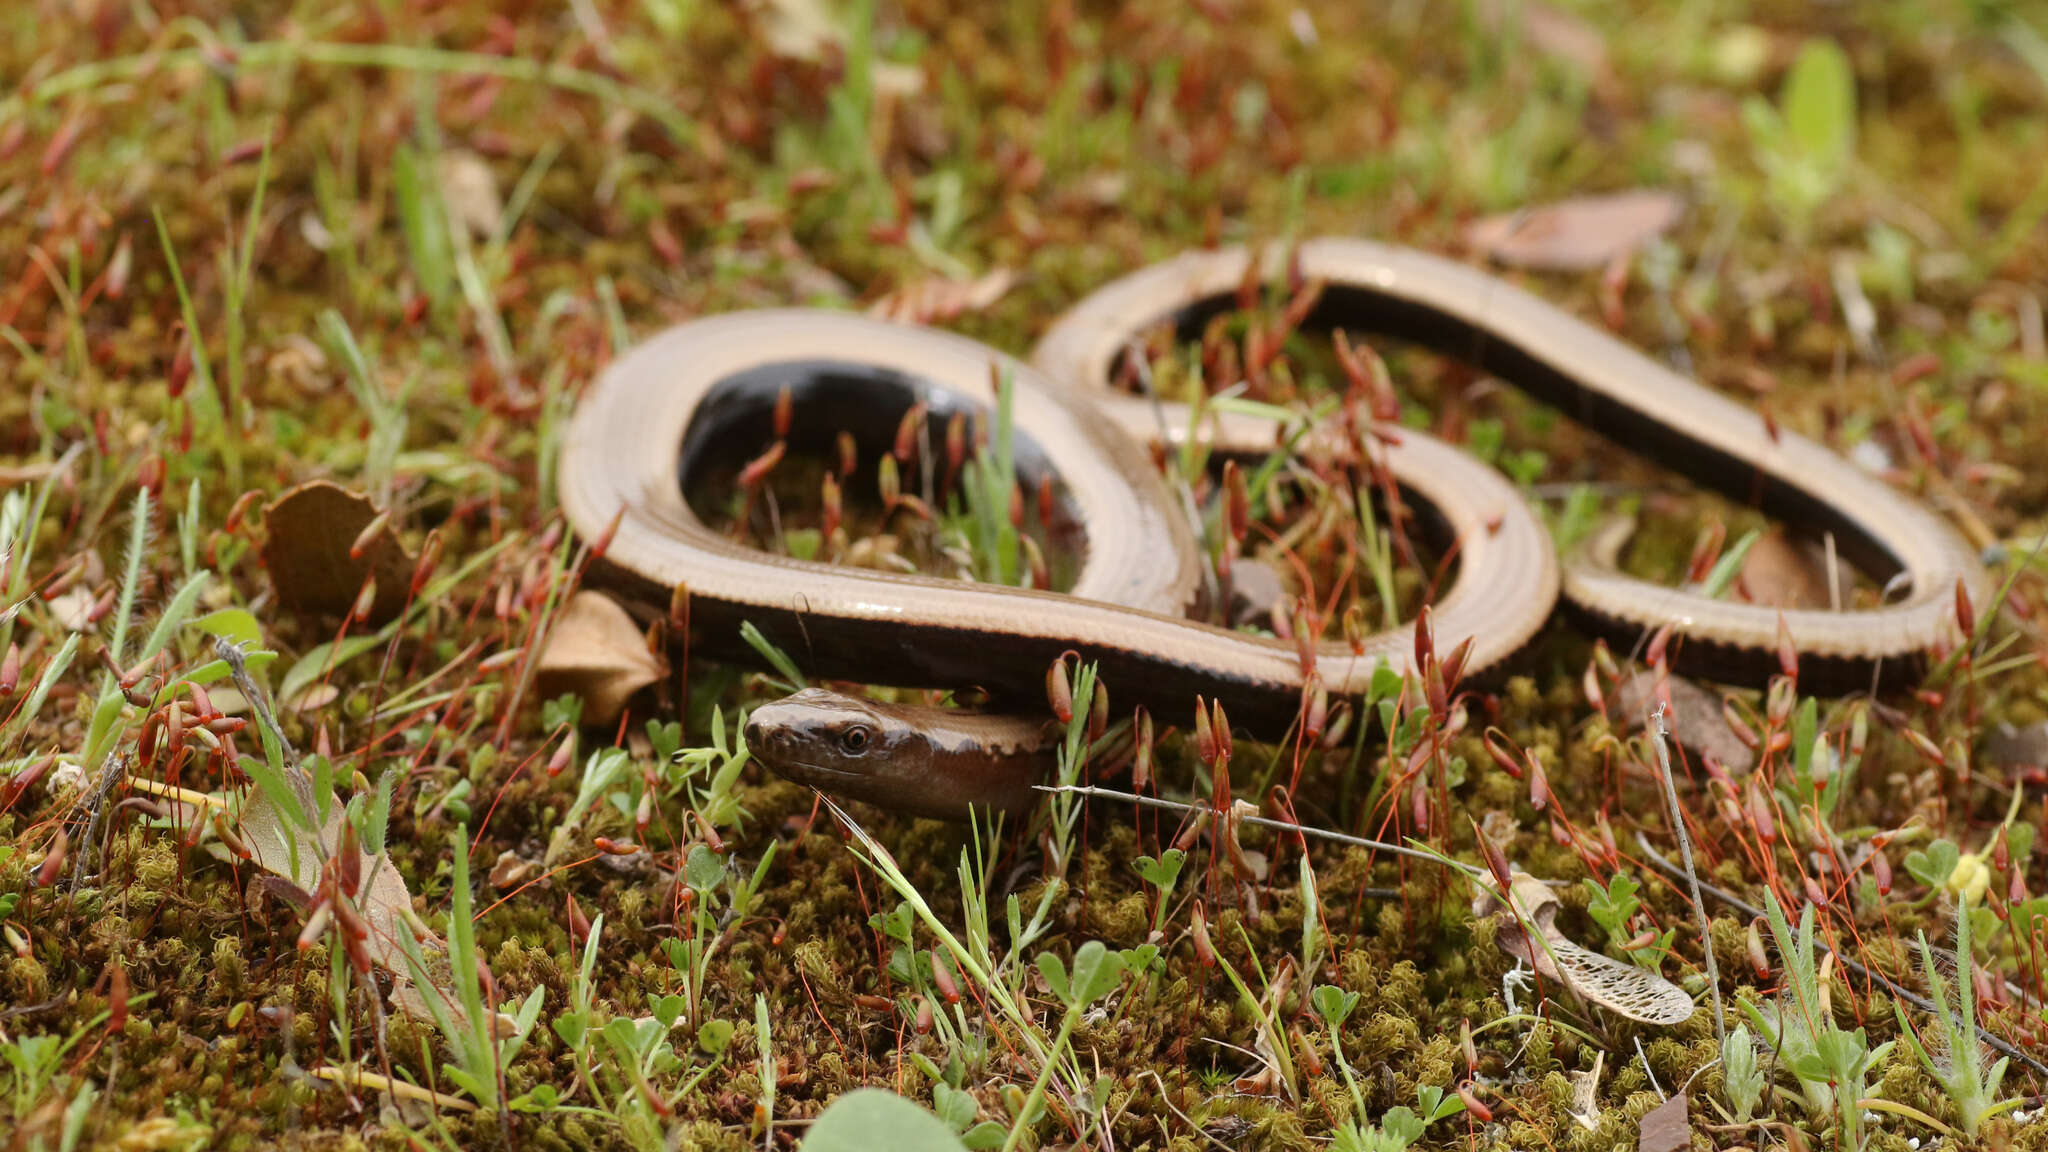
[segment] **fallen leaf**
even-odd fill
[[[350,550],[360,533],[381,511],[367,498],[325,480],[301,484],[270,505],[266,515],[267,534],[261,554],[281,604],[297,612],[337,616],[350,612],[366,578],[374,571],[377,590],[370,616],[371,623],[385,623],[402,612],[409,589],[415,558],[404,549],[394,530],[388,528],[369,543],[361,559],[350,558]]]
[[[550,631],[536,667],[536,685],[543,699],[569,692],[584,700],[582,719],[585,724],[604,726],[616,721],[631,697],[640,690],[666,675],[661,661],[649,651],[645,639],[624,609],[604,594],[584,589],[571,598]]]
[[[1745,556],[1738,577],[1740,587],[1751,602],[1769,607],[1827,609],[1832,603],[1827,578],[1810,551],[1778,529],[1772,529],[1756,538]]]
[[[2006,722],[1999,722],[1986,737],[1982,760],[2006,768],[2035,768],[2048,766],[2048,720],[2018,727]]]
[[[510,849],[505,849],[494,863],[488,875],[489,882],[497,891],[508,891],[524,883],[540,872],[541,864],[537,861],[525,859]]]
[[[1688,1096],[1683,1090],[1642,1116],[1639,1127],[1638,1152],[1677,1152],[1690,1146],[1691,1131],[1688,1118]]]
[[[1578,271],[1599,268],[1669,229],[1680,217],[1684,202],[1675,194],[1653,188],[1572,199],[1484,218],[1466,227],[1466,243],[1493,259],[1507,265],[1551,271]]]
[[[253,791],[242,811],[236,832],[259,867],[290,882],[300,892],[310,894],[319,885],[322,851],[334,851],[342,841],[344,804],[337,798],[330,807],[317,841],[286,818],[264,792]],[[413,916],[410,894],[405,881],[387,855],[361,852],[359,866],[361,882],[355,904],[370,929],[366,944],[371,960],[403,984],[409,979],[398,932],[411,930],[426,949],[442,949],[441,940]]]
[[[74,632],[85,632],[92,627],[90,616],[96,599],[90,588],[82,584],[78,584],[48,601],[48,606],[57,623],[66,630]]]
[[[1699,757],[1711,757],[1731,773],[1746,772],[1753,766],[1754,752],[1729,728],[1719,697],[1690,680],[1674,676],[1669,677],[1670,708],[1665,717],[1666,730],[1679,743]],[[1614,713],[1620,718],[1625,734],[1641,730],[1658,703],[1655,672],[1645,670],[1623,678],[1613,693]]]
[[[1230,579],[1231,621],[1237,627],[1252,626],[1270,629],[1277,616],[1284,614],[1291,594],[1287,579],[1275,565],[1253,558],[1240,558],[1232,562]]]
[[[967,313],[983,311],[1001,299],[1017,282],[1016,272],[1006,268],[999,268],[973,280],[960,280],[938,277],[923,278],[895,290],[878,299],[868,310],[870,315],[900,323],[917,324],[945,323]]]

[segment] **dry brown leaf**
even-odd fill
[[[918,324],[944,323],[967,313],[985,310],[1003,297],[1017,282],[1017,274],[1009,268],[998,268],[980,277],[965,281],[936,277],[920,279],[885,295],[868,308],[869,315],[901,323]]]
[[[1738,577],[1740,588],[1751,602],[1769,607],[1823,609],[1832,606],[1826,575],[1809,550],[1776,528],[1757,537],[1746,554]]]
[[[584,700],[582,719],[585,724],[607,725],[617,720],[632,695],[660,679],[666,673],[661,661],[649,651],[645,639],[623,608],[604,594],[584,589],[571,598],[550,631],[536,668],[536,685],[543,699],[570,692]]]
[[[311,894],[320,882],[321,851],[335,851],[342,841],[344,804],[338,799],[331,804],[317,844],[287,819],[261,790],[251,794],[241,813],[237,833],[259,867],[290,882],[299,892]],[[409,977],[399,933],[410,929],[426,950],[439,951],[443,946],[439,938],[413,916],[409,889],[387,855],[362,852],[359,864],[361,883],[355,905],[370,929],[366,944],[371,960],[403,984]]]
[[[488,875],[489,882],[497,891],[508,891],[519,886],[539,874],[542,866],[539,861],[526,859],[513,850],[505,849],[494,863]]]
[[[1466,242],[1490,258],[1509,265],[1542,270],[1575,271],[1599,268],[1667,230],[1680,218],[1684,202],[1675,194],[1653,188],[1572,199],[1488,217],[1466,227]]]
[[[1691,1131],[1688,1118],[1688,1096],[1681,1091],[1642,1116],[1639,1127],[1638,1152],[1677,1152],[1690,1146]]]
[[[266,515],[267,536],[261,554],[282,605],[298,612],[338,616],[350,612],[366,578],[374,572],[377,590],[369,621],[381,625],[403,611],[415,562],[390,527],[376,535],[360,559],[351,558],[350,550],[359,535],[381,511],[367,498],[325,480],[302,483],[270,505]]]
[[[1983,761],[2004,768],[2036,768],[2048,766],[2048,720],[2018,727],[2001,721],[1986,735],[1982,757]]]
[[[1719,697],[1689,680],[1675,676],[1668,678],[1671,707],[1665,718],[1666,729],[1675,740],[1696,755],[1711,758],[1732,773],[1746,772],[1753,766],[1754,754],[1728,725]],[[1641,730],[1659,702],[1655,672],[1645,670],[1626,677],[1617,686],[1613,695],[1614,709],[1627,733]]]

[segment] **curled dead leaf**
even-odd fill
[[[541,869],[540,862],[527,859],[510,849],[505,849],[490,868],[488,879],[493,888],[502,892],[516,888],[538,875]]]
[[[1581,197],[1487,217],[1466,227],[1467,244],[1492,259],[1511,266],[1553,271],[1580,271],[1598,268],[1646,243],[1675,224],[1683,212],[1683,201],[1676,194],[1651,188],[1602,195]]]
[[[369,616],[371,623],[386,623],[404,609],[415,560],[390,527],[366,543],[359,559],[349,554],[359,535],[382,511],[368,498],[323,480],[299,485],[270,505],[265,517],[267,532],[261,555],[282,605],[297,612],[338,616],[351,611],[366,579],[375,576],[376,594]]]
[[[639,629],[621,606],[601,593],[584,589],[571,598],[550,631],[536,667],[536,686],[544,699],[568,692],[584,700],[583,721],[596,726],[615,722],[635,693],[660,679],[666,673],[661,661],[650,652]]]

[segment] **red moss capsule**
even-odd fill
[[[1976,619],[1974,609],[1965,583],[1959,578],[1956,583],[1954,591],[1956,615],[1962,636],[1969,637],[1974,636],[1976,629]]]
[[[357,830],[353,822],[344,820],[340,844],[333,861],[336,869],[336,883],[343,895],[353,899],[360,890],[362,857]]]
[[[1342,746],[1355,715],[1348,702],[1340,700],[1333,711],[1331,720],[1321,742],[1326,751]]]
[[[1153,721],[1146,709],[1141,706],[1134,712],[1134,755],[1132,771],[1133,787],[1141,793],[1150,788],[1155,738]]]
[[[1205,909],[1203,903],[1197,900],[1191,914],[1191,931],[1197,962],[1204,968],[1214,967],[1216,960],[1215,950],[1208,931]]]
[[[765,451],[742,468],[737,479],[738,485],[743,489],[755,489],[770,474],[783,458],[787,448],[786,441],[778,439]]]
[[[1523,775],[1520,759],[1520,750],[1506,733],[1495,727],[1488,727],[1482,734],[1482,742],[1491,759],[1496,765],[1515,779],[1521,779]]]
[[[1042,526],[1051,526],[1056,507],[1053,480],[1050,471],[1040,475],[1037,487],[1037,514],[1039,522]]]
[[[856,470],[858,459],[857,441],[849,431],[841,431],[837,437],[838,461],[838,475],[843,479],[851,475]]]
[[[175,348],[167,379],[167,393],[172,400],[182,396],[189,384],[194,364],[191,335],[181,327],[178,343]]]
[[[1304,699],[1301,717],[1304,743],[1312,745],[1319,742],[1327,726],[1329,713],[1329,698],[1327,690],[1318,677],[1311,677],[1304,686]]]
[[[565,915],[572,940],[579,944],[588,940],[592,925],[580,908],[572,893],[567,893],[565,901]]]
[[[900,464],[907,465],[914,458],[920,433],[925,422],[927,407],[921,402],[911,406],[900,419],[892,453]]]
[[[1361,656],[1364,652],[1368,633],[1363,606],[1354,602],[1346,608],[1342,618],[1342,629],[1344,637],[1354,656]]]
[[[1234,754],[1234,741],[1230,725],[1222,701],[1217,699],[1211,702],[1212,718],[1211,728],[1219,766],[1227,764]]]
[[[689,633],[691,597],[689,584],[680,581],[672,587],[667,619],[672,636],[687,637]]]
[[[352,560],[361,560],[366,552],[387,529],[390,523],[390,512],[380,510],[359,532],[349,546],[349,555]]]
[[[1063,725],[1070,723],[1073,717],[1072,687],[1067,674],[1068,653],[1062,653],[1049,667],[1046,676],[1046,686],[1048,702],[1055,716]]]
[[[779,389],[773,415],[773,424],[774,436],[777,441],[787,440],[793,421],[793,389],[786,384]]]
[[[1492,1110],[1479,1099],[1473,1087],[1469,1084],[1461,1084],[1458,1089],[1458,1094],[1470,1114],[1481,1123],[1491,1122],[1494,1117]]]
[[[891,456],[884,456],[878,465],[878,489],[886,512],[894,512],[902,500],[900,477],[895,458]]]
[[[1941,749],[1927,736],[1913,728],[1902,728],[1902,733],[1911,745],[1928,761],[1936,767],[1947,767],[1948,759]]]
[[[840,485],[833,475],[828,472],[823,477],[821,483],[822,522],[821,529],[822,535],[827,542],[838,534],[843,520],[843,500]]]
[[[21,672],[21,656],[18,643],[10,643],[4,656],[0,658],[0,696],[10,696],[17,690]]]
[[[1669,623],[1658,629],[1645,649],[1645,663],[1654,668],[1668,664],[1668,649],[1674,630]]]
[[[950,486],[951,478],[958,475],[964,465],[967,451],[967,435],[966,412],[957,410],[948,418],[945,435],[945,444],[948,485]]]
[[[443,540],[440,528],[436,527],[427,534],[412,572],[409,587],[411,596],[417,598],[421,596],[437,568],[443,552]]]
[[[1774,844],[1779,839],[1773,806],[1752,776],[1747,796],[1749,821],[1760,841],[1767,847]]]
[[[1109,699],[1106,685],[1098,681],[1094,688],[1090,703],[1090,714],[1088,728],[1088,739],[1092,743],[1101,739],[1108,725]]]
[[[1748,957],[1758,978],[1765,979],[1771,975],[1772,970],[1764,947],[1761,928],[1762,917],[1752,918],[1747,928],[1745,944]]]
[[[296,949],[302,953],[312,950],[325,933],[332,914],[332,901],[323,901],[313,909],[296,941]]]
[[[1880,850],[1874,852],[1870,859],[1870,863],[1877,890],[1880,895],[1889,895],[1893,887],[1893,873],[1886,854]]]
[[[1226,495],[1226,526],[1231,538],[1241,545],[1248,534],[1250,520],[1249,497],[1245,476],[1233,458],[1225,462],[1223,482]]]
[[[360,623],[368,619],[375,605],[378,590],[374,571],[365,576],[351,609],[350,617],[353,622]]]
[[[931,964],[934,983],[948,1005],[959,1004],[962,998],[957,982],[954,978],[949,961],[939,952],[934,951],[931,955]]]

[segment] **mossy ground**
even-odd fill
[[[445,572],[496,543],[504,549],[376,648],[332,667],[319,706],[286,712],[288,734],[369,780],[400,771],[392,851],[429,923],[446,915],[449,831],[466,807],[480,876],[504,850],[536,859],[567,808],[573,778],[539,771],[560,743],[502,653],[534,643],[560,547],[551,466],[574,397],[618,346],[679,317],[792,302],[860,305],[925,279],[1015,271],[1015,288],[949,326],[1019,353],[1058,311],[1118,274],[1191,245],[1339,232],[1452,251],[1472,218],[1593,190],[1652,184],[1688,194],[1686,220],[1616,288],[1597,274],[1517,277],[1582,315],[1618,298],[1620,331],[1652,351],[1683,344],[1698,376],[1845,450],[1866,437],[1887,446],[1903,484],[2021,554],[2041,530],[2048,368],[2040,347],[2048,98],[2040,14],[1992,3],[1585,6],[1602,58],[1543,50],[1545,10],[1513,4],[1299,5],[1241,0],[978,6],[886,0],[865,40],[834,10],[806,53],[807,4],[131,4],[17,5],[0,50],[0,460],[22,493],[67,446],[84,445],[35,532],[37,583],[74,565],[92,598],[115,586],[139,480],[163,494],[140,594],[145,621],[185,576],[180,517],[216,575],[204,606],[250,608],[285,669],[338,629],[279,609],[235,504],[319,476],[373,491],[410,544],[439,531]],[[326,946],[298,951],[301,914],[174,834],[117,811],[95,882],[31,883],[60,826],[81,837],[80,779],[57,773],[3,797],[0,899],[16,894],[0,976],[3,1036],[77,1037],[47,1084],[0,1095],[0,1129],[51,1148],[80,1085],[102,1091],[80,1130],[89,1147],[369,1146],[625,1147],[612,1120],[565,1111],[455,1117],[441,1134],[306,1073],[372,1046],[360,995],[335,1018]],[[1503,1022],[1505,958],[1444,873],[1313,848],[1329,962],[1283,1001],[1290,1021],[1313,982],[1360,993],[1344,1042],[1369,1114],[1414,1101],[1418,1086],[1473,1086],[1494,1117],[1441,1122],[1430,1143],[1581,1149],[1629,1147],[1639,1115],[1690,1082],[1695,1145],[1827,1144],[1829,1123],[1780,1094],[1769,1129],[1720,1127],[1713,1021],[1650,1030],[1552,1002],[1553,1023]],[[863,1083],[930,1098],[912,1052],[943,1066],[955,1052],[925,1033],[868,917],[896,904],[797,788],[747,770],[726,848],[747,866],[781,842],[749,920],[729,926],[693,1012],[737,1025],[720,1069],[678,1102],[671,1135],[687,1147],[758,1144],[757,994],[771,1022],[776,1121],[801,1121]],[[1301,1016],[1299,1100],[1235,1088],[1253,1068],[1254,1022],[1218,971],[1197,962],[1186,903],[1173,905],[1154,989],[1131,988],[1073,1036],[1105,1087],[1087,1116],[1057,1106],[1030,1139],[1128,1148],[1310,1147],[1353,1111],[1321,1026]],[[1895,973],[1914,930],[1949,931],[1945,893],[1903,865],[1907,844],[1984,845],[2018,794],[2018,825],[2048,823],[2037,781],[1979,753],[1995,723],[2042,720],[2048,673],[2029,658],[1887,700],[1835,827],[1854,851],[1878,829],[1921,826],[1889,852],[1898,885],[1879,897],[1866,864],[1827,881],[1826,935]],[[1469,704],[1548,767],[1548,805],[1494,766],[1472,729],[1450,747],[1469,767],[1433,814],[1436,845],[1470,860],[1481,821],[1525,871],[1562,882],[1571,933],[1598,947],[1580,880],[1607,867],[1571,833],[1671,846],[1653,783],[1585,699],[1588,640],[1559,623],[1507,684]],[[549,1022],[567,1005],[577,960],[572,921],[604,914],[598,1016],[635,1016],[682,981],[663,942],[688,932],[678,887],[583,863],[487,908],[476,931],[507,1000],[544,988],[543,1024],[505,1075],[512,1094],[577,1078]],[[1771,101],[1809,35],[1846,48],[1859,96],[1853,167],[1807,209],[1786,202],[1742,116],[1746,98]],[[1131,865],[1175,830],[1105,803],[1089,810],[1072,886],[1044,948],[1144,943],[1153,908]],[[1187,870],[1221,959],[1251,979],[1303,949],[1295,848],[1248,829],[1275,867],[1252,901],[1198,845]],[[1795,831],[1768,843],[1690,788],[1706,878],[1757,901],[1768,874],[1798,897],[1814,846]],[[3,734],[10,772],[83,749],[101,674],[91,638],[37,712]],[[516,216],[471,246],[467,284],[446,232],[418,222],[452,156],[484,167]],[[959,828],[864,814],[947,923],[959,924]],[[1335,779],[1350,750],[1310,763],[1298,808],[1306,820],[1356,831],[1413,830]],[[971,999],[964,1019],[991,1044],[965,1080],[989,1120],[1038,1072]],[[1510,401],[1478,402],[1512,418],[1511,446],[1545,451],[1544,482],[1613,477],[1576,436],[1542,436]],[[66,635],[53,606],[36,599],[8,626],[24,672],[2,710],[18,709]],[[1678,931],[1667,975],[1696,977],[1701,951],[1678,891],[1639,863],[1648,921]],[[1747,919],[1712,907],[1724,995],[1774,986],[1751,966]],[[2044,587],[2026,572],[1994,632],[2007,656],[2036,654]],[[1954,1122],[1943,1092],[1901,1051],[1871,1093]],[[385,1042],[396,1072],[438,1081],[439,1036],[395,1013]],[[766,694],[755,681],[699,670],[686,732],[701,742],[714,696],[729,710]],[[2039,950],[2003,931],[1980,950],[1985,969],[2039,992]],[[1898,1030],[1884,994],[1836,977],[1836,1014],[1885,1038]],[[700,832],[668,785],[647,841],[671,867]],[[321,314],[331,309],[368,356],[370,391],[405,398],[373,419]],[[1840,266],[1875,304],[1881,355],[1859,349],[1841,310]],[[1684,504],[1641,563],[1675,572],[1700,514]],[[1571,1080],[1606,1051],[1594,1128],[1570,1120]],[[2044,889],[2038,847],[1995,872],[1992,898]],[[1040,853],[1013,839],[993,871],[1033,901]],[[394,723],[377,702],[439,673],[445,698]],[[1988,1011],[2001,1033],[2037,1036],[2040,1013],[2010,1003]],[[1434,396],[1442,367],[1401,360],[1404,394]],[[1162,749],[1162,780],[1190,780],[1196,755],[1177,738]],[[1930,1130],[1887,1115],[1871,1142],[1894,1149]],[[194,308],[195,358],[164,250],[174,250]],[[2044,1129],[2005,1119],[1982,1139],[2026,1146]],[[683,1030],[671,1090],[708,1061]],[[601,807],[586,833],[631,837],[630,819]],[[172,645],[173,668],[205,662],[196,631]],[[1239,780],[1264,772],[1267,755],[1241,745]]]

